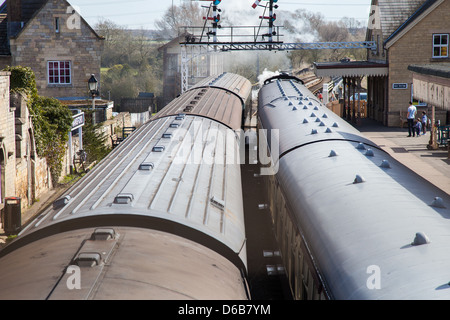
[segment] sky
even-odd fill
[[[77,7],[82,16],[90,25],[94,26],[98,21],[107,19],[127,28],[132,29],[155,29],[154,21],[160,19],[172,4],[179,5],[183,1],[190,1],[188,0],[79,0],[68,0],[70,4]],[[369,15],[369,11],[371,0],[278,0],[279,10],[294,11],[298,9],[303,9],[312,12],[321,12],[327,21],[334,21],[339,20],[343,17],[354,18],[360,21],[366,26]],[[251,7],[255,0],[223,0],[218,7],[224,10],[229,14],[235,12],[246,12],[250,13],[255,12],[255,16],[261,14],[262,8],[254,9]],[[201,1],[200,3],[205,5],[211,3],[208,1]],[[245,20],[241,25],[248,25]],[[266,1],[262,0],[261,5]]]

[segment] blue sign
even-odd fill
[[[393,89],[408,89],[408,84],[406,83],[394,83],[393,85]]]
[[[73,116],[72,129],[73,130],[75,130],[85,125],[84,111]]]

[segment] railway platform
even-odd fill
[[[396,128],[386,127],[370,119],[363,119],[361,125],[354,126],[371,140],[397,160],[412,170],[419,175],[450,195],[450,160],[448,157],[449,152],[445,149],[430,150],[427,148],[430,138],[430,133],[429,131],[424,135],[413,137],[408,137],[408,128]]]

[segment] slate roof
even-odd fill
[[[435,76],[450,79],[450,63],[440,63],[442,64],[438,64],[416,65],[409,65],[408,70],[421,74]]]
[[[8,19],[8,14],[7,1],[5,0],[0,7],[0,55],[10,55],[8,40],[8,25],[7,27]],[[48,0],[21,0],[21,21],[26,25],[29,21],[44,5]],[[15,28],[14,24],[11,25],[11,29],[9,37],[16,35],[21,29],[18,23]]]
[[[392,39],[403,30],[406,28],[418,18],[428,9],[433,5],[440,0],[429,0],[425,1],[421,1],[424,2],[415,12],[411,14],[409,18],[405,20],[405,22],[401,25],[386,39],[386,43]]]
[[[9,37],[11,38],[19,35],[21,31],[25,28],[27,24],[44,6],[49,0],[21,0],[21,21],[14,23],[10,26],[10,32]],[[0,55],[10,55],[7,26],[8,18],[7,2],[5,1],[0,6]],[[100,39],[104,39],[103,37],[99,36],[95,30],[81,17],[82,21],[84,21],[94,34]],[[66,2],[68,6],[69,4],[67,0],[61,0]],[[23,22],[23,27],[21,26],[21,22]]]
[[[378,7],[380,16],[382,32],[383,32],[383,42],[385,41],[394,33],[427,1],[425,0],[380,0],[376,1],[376,0],[372,2],[374,3],[378,2]]]
[[[8,44],[7,29],[7,17],[6,13],[1,13],[1,10],[0,12],[0,55],[9,55],[10,53]]]

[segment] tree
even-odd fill
[[[36,144],[36,150],[38,155],[45,158],[50,169],[53,183],[56,184],[62,171],[62,163],[65,153],[66,145],[73,120],[71,111],[56,99],[39,96],[36,86],[35,75],[33,71],[28,67],[15,66],[4,69],[11,72],[11,92],[20,92],[26,94],[28,99],[28,107],[33,119],[33,125]]]
[[[282,15],[286,20],[280,23],[285,25],[285,33],[292,35],[290,40],[296,42],[340,42],[363,41],[365,37],[365,28],[362,28],[360,23],[353,19],[345,17],[338,21],[326,21],[324,17],[321,13],[313,13],[303,10],[297,10],[292,13],[284,11]],[[336,49],[332,50],[307,50],[293,51],[290,55],[293,68],[302,68],[315,62],[326,61],[338,61],[345,57],[349,57],[357,59],[364,59],[366,53],[365,49]]]
[[[124,27],[117,24],[110,20],[103,20],[95,25],[95,29],[98,33],[103,35],[105,37],[104,46],[101,59],[102,67],[108,67],[112,66],[116,64],[129,63],[130,47],[129,35],[127,33]]]
[[[121,98],[135,98],[142,91],[155,93],[157,95],[162,92],[162,58],[158,48],[161,44],[152,40],[146,30],[128,30],[108,20],[104,20],[94,27],[101,34],[105,35],[105,44],[102,56],[102,94],[115,101],[116,106],[120,106]]]
[[[156,21],[155,24],[158,29],[158,34],[160,39],[173,39],[179,36],[180,31],[180,27],[187,26],[203,26],[204,24],[203,18],[205,9],[202,9],[198,3],[192,2],[184,2],[179,6],[174,5],[169,7],[162,18],[162,19]]]

